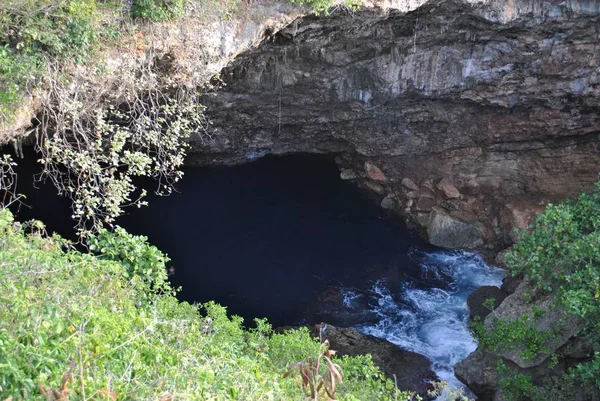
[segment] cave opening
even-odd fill
[[[229,167],[186,167],[184,179],[177,186],[177,192],[167,197],[150,196],[148,208],[130,209],[116,222],[133,234],[143,235],[170,257],[174,273],[170,277],[173,285],[181,288],[179,298],[194,304],[213,300],[227,307],[229,312],[243,317],[249,326],[254,318],[266,317],[275,326],[312,324],[324,321],[334,325],[354,327],[365,333],[388,339],[397,345],[422,354],[434,361],[435,370],[440,378],[456,383],[453,373],[453,365],[474,350],[476,345],[467,328],[466,297],[480,285],[499,285],[503,274],[472,253],[441,250],[430,245],[370,199],[353,184],[342,180],[333,155],[295,154],[283,156],[267,156],[246,164]],[[71,232],[70,205],[66,198],[57,197],[54,189],[47,184],[34,191],[31,185],[31,175],[37,167],[32,154],[20,162],[19,192],[26,194],[28,207],[21,208],[17,219],[37,218],[45,222],[48,230],[68,237]]]

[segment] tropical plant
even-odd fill
[[[287,371],[284,377],[291,376],[295,378],[297,386],[305,391],[312,400],[316,401],[322,396],[326,396],[330,399],[335,399],[336,387],[337,383],[342,383],[342,373],[340,365],[333,362],[331,358],[335,355],[335,351],[329,349],[329,343],[327,340],[321,344],[317,357],[310,357],[305,361],[297,362],[289,366]]]

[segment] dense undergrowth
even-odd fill
[[[42,223],[17,224],[6,209],[0,213],[0,399],[25,400],[302,400],[307,398],[292,377],[283,378],[290,364],[320,357],[323,351],[321,345],[310,337],[306,329],[291,330],[283,334],[274,333],[267,321],[257,320],[255,329],[244,329],[241,318],[227,316],[225,308],[213,303],[197,306],[179,302],[166,283],[165,263],[169,260],[157,249],[147,244],[143,237],[134,237],[121,230],[114,234],[104,230],[89,245],[96,254],[74,251],[62,238],[44,236]],[[408,393],[397,393],[392,382],[385,379],[368,356],[333,358],[343,372],[343,383],[337,385],[336,394],[339,400],[407,400]]]
[[[544,383],[533,383],[531,376],[513,370],[501,361],[498,372],[503,378],[501,382],[505,397],[510,401],[533,400],[546,401],[552,399],[570,400],[579,397],[585,400],[599,399],[600,391],[600,182],[593,190],[562,202],[548,205],[544,212],[538,216],[532,230],[519,232],[519,241],[506,258],[506,263],[512,275],[524,275],[529,283],[529,290],[524,295],[523,301],[529,306],[531,313],[511,322],[496,319],[487,329],[481,324],[475,324],[475,334],[482,348],[492,351],[520,348],[520,356],[525,360],[531,360],[545,354],[556,365],[558,356],[547,348],[566,324],[580,324],[583,328],[578,335],[586,340],[591,351],[587,359],[574,367],[560,377],[550,378]],[[540,331],[535,323],[550,311],[537,308],[535,300],[552,296],[555,300],[552,310],[564,312],[562,321],[556,321],[548,330]]]

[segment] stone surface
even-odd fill
[[[442,191],[447,198],[453,199],[458,198],[460,197],[460,193],[449,178],[445,177],[438,182],[437,187],[438,189]]]
[[[364,166],[365,174],[366,172],[368,178],[375,181],[383,182],[387,181],[387,179],[385,175],[379,167],[370,162],[365,162]]]
[[[401,184],[406,188],[411,191],[419,191],[419,186],[415,183],[409,178],[408,179],[407,177],[402,179]]]
[[[386,188],[382,185],[376,182],[370,181],[365,181],[364,184],[366,188],[380,195],[385,195],[387,192]]]
[[[339,328],[328,325],[323,338],[329,340],[331,349],[336,350],[339,356],[348,355],[352,356],[356,355],[371,354],[374,362],[391,379],[395,374],[399,388],[414,391],[425,397],[428,388],[430,388],[426,381],[438,380],[436,375],[431,371],[431,362],[423,356],[401,348],[383,339],[361,333],[353,329],[347,328]]]
[[[396,203],[393,196],[386,196],[381,202],[380,206],[384,209],[392,210],[395,208],[396,204]]]
[[[497,363],[499,359],[497,356],[486,352],[476,351],[455,366],[455,374],[458,379],[469,386],[469,387],[478,397],[479,401],[492,401],[499,387],[499,378],[497,372]]]
[[[416,204],[416,210],[420,212],[429,212],[437,205],[437,201],[434,193],[425,189],[419,192],[419,195]]]
[[[307,318],[310,323],[318,323],[324,321],[329,322],[334,325],[349,326],[377,321],[377,316],[371,312],[367,301],[367,297],[363,297],[358,291],[352,299],[345,297],[343,289],[337,287],[333,287],[326,290],[313,299],[308,308],[308,314]]]
[[[342,154],[342,167],[362,171],[366,162],[385,167],[387,193],[403,192],[402,179],[408,177],[414,182],[449,180],[460,190],[460,207],[445,207],[450,216],[480,228],[489,247],[499,249],[511,244],[511,229],[524,220],[505,209],[507,204],[518,205],[517,211],[540,206],[541,199],[553,201],[592,186],[600,169],[600,54],[597,50],[598,1],[582,2],[484,1],[476,4],[434,0],[414,12],[374,9],[348,13],[339,10],[326,17],[303,17],[262,41],[256,48],[242,53],[222,72],[225,88],[204,98],[212,124],[208,135],[194,137],[188,163],[233,164],[248,161],[248,155],[305,152]],[[424,205],[414,202],[405,213],[414,217]],[[408,9],[421,4],[418,0],[406,2]]]
[[[476,226],[471,223],[461,221],[454,218],[448,214],[442,208],[435,208],[429,217],[429,221],[427,231],[428,239],[431,244],[445,248],[462,248],[471,249],[479,247],[483,244],[483,238],[481,233]]]
[[[544,210],[544,204],[534,204],[527,202],[515,202],[511,201],[506,204],[506,208],[509,212],[511,220],[511,226],[515,229],[525,231],[529,231],[532,225],[535,221],[535,217]],[[511,231],[510,237],[513,242],[518,242],[518,231]]]
[[[411,191],[406,194],[407,199],[414,199],[418,198],[419,194],[417,191]]]
[[[509,295],[495,311],[485,319],[485,324],[488,329],[492,326],[494,319],[500,319],[506,321],[514,321],[519,320],[526,315],[535,321],[534,327],[538,330],[543,331],[552,331],[552,340],[544,345],[548,350],[553,351],[563,346],[573,337],[577,335],[582,328],[581,322],[572,316],[566,316],[565,312],[556,307],[556,296],[552,294],[539,296],[533,302],[537,309],[543,312],[542,316],[534,319],[532,309],[524,300],[531,287],[527,281],[523,281],[513,294]],[[512,348],[510,349],[497,351],[496,354],[506,359],[511,361],[521,368],[528,368],[539,365],[548,359],[549,354],[542,354],[533,359],[524,359],[520,354],[523,348]],[[566,319],[563,325],[555,326],[561,319]]]
[[[506,298],[507,294],[503,292],[500,288],[493,286],[481,286],[468,297],[467,302],[471,319],[477,317],[483,320],[488,315],[494,310],[498,308],[503,300]],[[494,299],[493,308],[491,309],[484,305],[486,301],[493,298]]]
[[[514,276],[507,275],[503,280],[502,287],[501,285],[501,290],[505,293],[509,295],[514,293],[520,285],[522,283],[523,279],[522,275],[518,275],[517,277],[512,277]]]
[[[506,267],[505,258],[507,253],[511,251],[513,247],[509,247],[497,253],[496,257],[495,258],[495,263],[500,267]]]
[[[345,169],[340,172],[340,178],[343,180],[353,180],[359,177],[358,176],[356,173],[356,172],[351,169]]]

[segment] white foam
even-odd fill
[[[503,275],[503,270],[488,265],[476,254],[459,251],[436,252],[423,254],[413,251],[410,255],[419,259],[425,281],[425,275],[445,280],[444,288],[417,288],[416,283],[405,283],[400,299],[406,304],[396,302],[393,295],[381,282],[375,283],[370,293],[378,301],[373,310],[380,320],[374,324],[367,324],[357,327],[362,332],[384,338],[400,346],[428,357],[433,363],[433,369],[440,379],[448,382],[451,386],[464,387],[454,376],[453,366],[476,349],[477,344],[470,334],[467,324],[468,318],[467,298],[473,290],[483,285],[500,286]]]
[[[343,304],[347,307],[351,308],[354,307],[354,301],[355,301],[361,297],[362,297],[362,294],[358,293],[357,291],[351,290],[344,290],[343,293]]]

